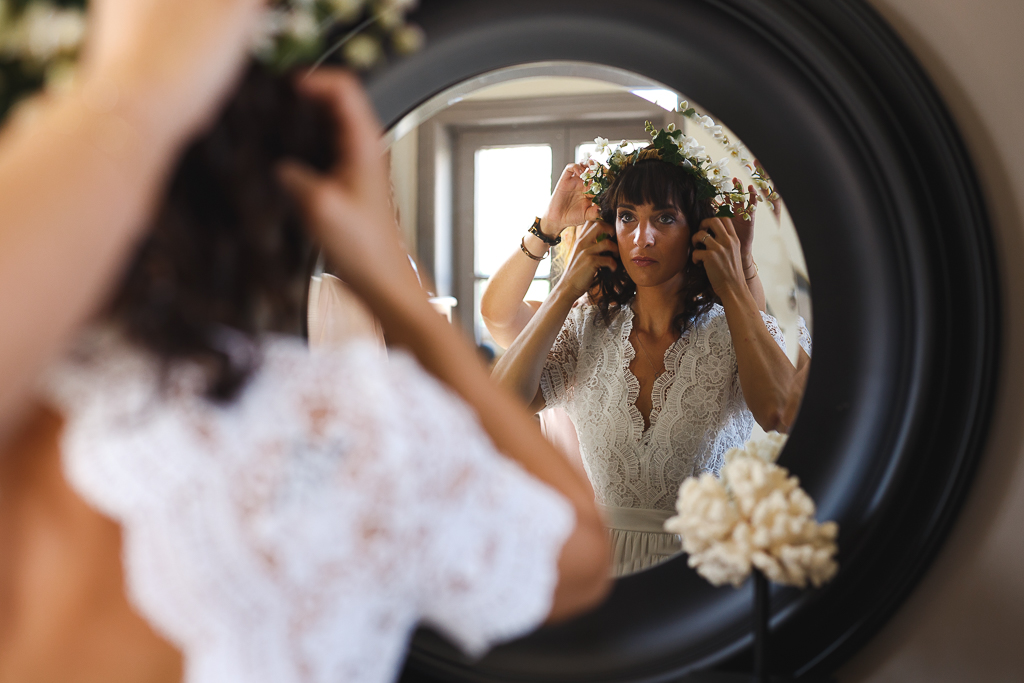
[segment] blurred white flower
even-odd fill
[[[317,39],[319,35],[319,26],[311,9],[301,8],[289,13],[285,19],[284,32],[295,40],[303,43],[312,41]]]
[[[814,520],[815,508],[813,501],[799,486],[799,482],[775,462],[785,442],[786,436],[772,432],[760,440],[751,440],[742,448],[731,449],[727,454],[720,480],[709,474],[683,481],[677,503],[677,515],[664,523],[666,530],[681,535],[690,566],[715,585],[740,585],[753,567],[757,567],[773,582],[801,587],[811,584],[818,587],[832,578],[839,567],[834,559],[838,526],[833,522],[819,524]]]
[[[596,147],[595,154],[602,154],[606,152],[609,145],[609,140],[605,138],[599,137],[595,137],[594,142]]]
[[[418,26],[414,24],[405,24],[394,31],[391,37],[392,45],[396,53],[402,55],[406,55],[414,53],[420,50],[423,46],[426,40],[425,32]]]
[[[59,9],[48,3],[35,3],[29,5],[16,20],[11,19],[7,9],[2,10],[5,18],[3,34],[0,38],[0,53],[23,58],[40,64],[44,64],[60,55],[72,54],[79,48],[85,38],[86,20],[83,13],[76,9]]]
[[[715,121],[705,114],[704,116],[698,117],[696,120],[703,128],[708,129],[712,129],[715,125]]]
[[[381,46],[377,39],[365,34],[360,34],[355,36],[344,45],[343,54],[345,61],[355,69],[369,69],[381,58],[382,54]]]

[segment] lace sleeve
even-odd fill
[[[538,626],[550,611],[553,592],[557,581],[557,561],[563,545],[575,523],[571,506],[550,488],[528,475],[514,462],[497,454],[472,413],[459,399],[425,375],[411,359],[402,357],[393,362],[394,371],[402,375],[410,421],[406,424],[421,444],[416,462],[408,465],[417,471],[416,491],[405,514],[427,520],[418,558],[419,596],[422,619],[454,639],[469,655],[479,655],[493,643],[516,637]]]
[[[554,344],[547,357],[546,363],[541,375],[540,387],[547,407],[563,407],[571,398],[571,393],[575,384],[577,363],[580,346],[580,334],[584,325],[587,305],[575,305],[570,312],[558,335]]]
[[[798,343],[808,357],[812,357],[812,339],[805,320],[802,316],[798,316]]]
[[[184,367],[161,383],[155,362],[125,346],[108,344],[106,354],[87,366],[60,367],[50,381],[52,398],[66,416],[62,445],[65,476],[84,499],[122,526],[127,596],[155,628],[185,654],[186,682],[395,681],[409,635],[420,620],[434,624],[471,654],[536,627],[550,611],[561,549],[575,523],[571,506],[559,495],[498,454],[468,408],[406,356],[386,360],[372,344],[361,342],[312,354],[298,341],[281,339],[264,346],[264,362],[235,403],[214,406],[194,392],[193,371]]]
[[[762,311],[761,316],[767,329],[776,342],[785,353],[787,347],[785,339],[781,329],[778,324],[777,320],[772,316]]]
[[[768,331],[784,353],[787,348],[785,339],[776,319],[772,316],[762,311],[761,316]],[[731,400],[743,402],[744,407],[746,405],[743,397],[739,374],[738,366],[734,369],[730,391]]]

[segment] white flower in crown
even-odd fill
[[[729,203],[742,203],[743,195],[739,195],[739,200],[731,194],[733,187],[732,179],[730,177],[726,176],[718,183],[717,188],[720,193],[726,197]]]
[[[786,440],[785,436],[773,432],[759,440],[751,440],[742,448],[735,448],[726,453],[720,481],[710,474],[684,481],[676,504],[677,515],[665,522],[665,530],[680,534],[689,564],[714,585],[729,583],[738,587],[755,566],[776,583],[804,587],[808,583],[819,586],[831,579],[839,568],[834,559],[838,526],[833,522],[819,524],[814,520],[815,508],[813,501],[799,486],[799,482],[775,462]]]
[[[705,147],[700,145],[698,141],[693,136],[687,136],[681,139],[681,148],[686,155],[692,157],[701,155],[705,152]]]
[[[714,185],[722,185],[723,181],[727,181],[725,192],[732,189],[731,173],[729,173],[728,160],[723,158],[716,164],[710,167],[707,171],[708,178]]]
[[[607,138],[597,137],[594,140],[594,142],[596,147],[595,154],[602,154],[606,152],[609,146],[609,141]]]
[[[706,129],[710,129],[714,128],[716,124],[710,116],[705,115],[698,118],[697,121],[702,127]]]

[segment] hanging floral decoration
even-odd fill
[[[588,169],[581,178],[588,183],[588,193],[597,204],[623,169],[641,160],[654,158],[682,167],[693,177],[697,184],[698,198],[712,199],[718,217],[734,217],[734,205],[739,207],[739,215],[746,220],[750,219],[754,206],[749,196],[729,170],[730,158],[735,158],[746,167],[758,192],[755,201],[767,200],[772,207],[779,197],[763,168],[742,144],[732,142],[723,128],[707,115],[701,115],[684,100],[675,111],[710,132],[729,155],[714,163],[704,147],[693,136],[686,136],[673,123],[662,129],[655,129],[650,121],[646,122],[646,129],[653,139],[649,145],[635,149],[625,140],[612,146],[606,138],[595,138],[596,149],[587,162]]]
[[[830,580],[839,569],[836,560],[838,525],[834,522],[816,523],[814,502],[799,485],[799,481],[775,462],[785,443],[786,436],[772,432],[761,439],[748,441],[744,447],[731,449],[726,455],[720,479],[709,473],[683,481],[676,506],[677,514],[665,522],[665,530],[682,536],[683,550],[689,555],[688,564],[712,584],[739,586],[755,567],[772,582],[803,588],[809,583],[817,587]]]
[[[283,70],[299,65],[316,65],[328,59],[340,61],[357,70],[367,70],[386,60],[388,54],[403,55],[417,51],[424,43],[423,29],[406,21],[406,15],[416,7],[418,0],[274,0],[265,12],[253,42],[253,56],[275,69]],[[0,120],[21,99],[44,87],[58,89],[72,80],[77,57],[87,32],[86,12],[87,0],[0,0]]]

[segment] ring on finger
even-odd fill
[[[705,235],[705,236],[701,241],[702,244],[706,246],[706,240],[710,237],[710,233],[709,233]]]

